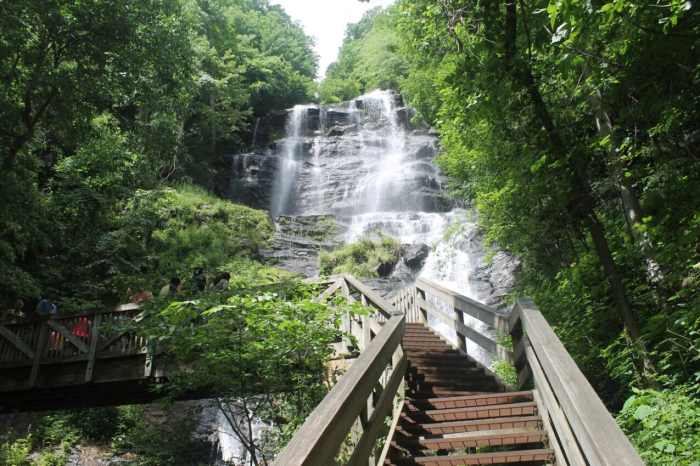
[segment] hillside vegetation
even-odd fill
[[[401,91],[421,119],[439,130],[443,151],[438,162],[449,177],[453,194],[477,207],[481,224],[490,243],[519,257],[522,262],[514,295],[531,295],[611,410],[618,410],[638,386],[664,390],[645,394],[628,403],[621,420],[651,464],[698,464],[698,454],[685,448],[697,437],[697,427],[683,433],[674,428],[679,418],[661,412],[684,412],[697,424],[695,405],[700,385],[700,192],[700,113],[700,13],[697,2],[638,2],[618,0],[591,3],[556,0],[502,3],[461,0],[399,0],[391,9],[373,12],[349,29],[337,63],[331,66],[321,89],[323,100],[345,99],[348,84],[388,86]],[[378,49],[389,55],[370,71],[366,68],[364,54]],[[653,438],[652,430],[667,432],[665,441]],[[630,406],[646,407],[632,413]]]

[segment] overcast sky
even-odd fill
[[[301,23],[307,33],[315,39],[316,45],[316,51],[320,58],[319,74],[323,76],[328,65],[336,59],[339,47],[341,46],[347,24],[358,22],[366,11],[377,6],[388,6],[395,0],[371,0],[365,3],[358,0],[272,0],[271,3],[281,5],[293,19]]]

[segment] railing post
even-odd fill
[[[463,353],[468,354],[466,341],[466,337],[460,333],[456,328],[455,330],[456,334],[458,338],[458,347]],[[457,321],[464,324],[465,323],[464,318],[464,312],[458,309],[453,307],[456,318]]]
[[[96,354],[99,338],[99,329],[101,322],[101,313],[96,313],[93,318],[90,345],[88,355],[88,359],[85,376],[85,383],[92,381],[95,363],[96,361]]]
[[[48,342],[48,325],[45,321],[40,324],[39,336],[37,340],[37,347],[35,353],[32,367],[28,384],[29,388],[33,388],[36,384],[36,383],[40,369],[41,362]]]

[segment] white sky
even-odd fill
[[[328,65],[336,60],[338,51],[341,46],[347,24],[358,22],[366,11],[377,6],[385,7],[392,4],[395,0],[371,0],[367,2],[361,2],[357,0],[272,0],[271,3],[281,5],[293,19],[301,23],[307,33],[314,38],[316,51],[320,58],[319,69],[320,78],[324,75]]]

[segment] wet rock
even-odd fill
[[[423,267],[425,261],[430,253],[430,247],[424,243],[417,244],[402,245],[402,255],[404,263],[412,270],[415,271]]]
[[[392,261],[384,262],[379,265],[376,270],[378,276],[384,278],[389,277],[394,270],[395,265],[396,267],[397,261],[392,259]]]
[[[326,131],[325,136],[328,137],[341,137],[345,135],[350,132],[357,131],[357,125],[349,125],[345,126],[335,125]]]
[[[279,158],[271,153],[249,153],[227,156],[231,163],[231,177],[227,192],[227,197],[237,202],[259,209],[267,209],[270,204],[270,198],[273,188],[275,176],[278,170]]]
[[[326,126],[335,126],[337,125],[342,126],[348,125],[352,123],[352,114],[348,111],[337,109],[330,109],[325,112]]]
[[[264,146],[271,143],[276,140],[284,137],[286,130],[286,126],[288,115],[287,111],[281,110],[283,111],[274,111],[269,113],[260,119],[257,125],[257,132],[256,132],[253,144],[259,146]]]
[[[275,219],[276,230],[269,247],[260,252],[263,256],[281,268],[309,277],[318,276],[318,257],[321,250],[330,250],[339,247],[342,243],[342,236],[345,232],[343,225],[338,223],[332,215],[315,215],[293,216],[285,215]]]
[[[397,108],[396,113],[397,119],[400,125],[404,128],[410,128],[411,124],[411,120],[415,115],[415,111],[411,108],[407,107]]]

